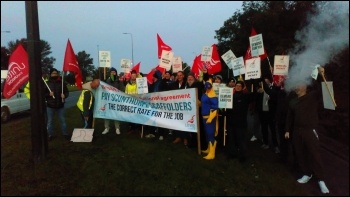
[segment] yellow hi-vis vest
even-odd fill
[[[78,100],[77,105],[77,107],[81,110],[79,111],[83,111],[84,94],[86,91],[89,91],[87,90],[83,90]],[[90,110],[92,103],[92,97],[93,99],[92,95],[93,96],[91,92],[90,91],[91,97],[89,107]]]

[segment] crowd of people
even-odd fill
[[[245,81],[241,79],[229,78],[226,84],[221,75],[211,75],[203,68],[203,77],[197,80],[191,71],[186,77],[184,72],[180,71],[173,75],[168,71],[162,73],[158,70],[154,69],[153,83],[148,86],[149,93],[175,90],[180,89],[197,88],[197,98],[199,106],[199,130],[202,153],[205,154],[204,159],[209,160],[215,159],[216,146],[223,150],[229,160],[237,158],[240,162],[245,162],[247,158],[247,147],[249,140],[253,142],[258,140],[262,142],[261,148],[265,150],[272,149],[281,162],[287,162],[290,155],[300,168],[304,175],[296,181],[300,183],[307,183],[313,176],[317,178],[322,193],[330,193],[324,181],[322,164],[319,153],[319,142],[316,128],[318,123],[317,104],[317,99],[322,97],[315,94],[320,94],[320,88],[309,89],[305,84],[301,84],[291,92],[286,92],[283,87],[283,81],[273,84],[271,75],[267,75],[258,80]],[[69,138],[64,117],[64,99],[68,97],[69,93],[67,89],[57,78],[58,71],[52,68],[48,84],[52,91],[46,90],[47,111],[48,121],[47,126],[50,141],[53,137],[52,121],[54,113],[58,113],[63,136]],[[146,133],[145,138],[152,138],[156,137],[160,140],[164,139],[167,132],[173,137],[173,144],[183,143],[187,147],[197,147],[197,133],[173,130],[157,127],[129,123],[127,134],[138,132],[144,126]],[[92,128],[93,103],[94,99],[90,86],[84,84],[84,89],[78,101],[77,105],[80,110],[84,128]],[[111,68],[106,83],[128,94],[137,94],[136,78],[143,76],[135,71],[131,71],[131,76],[128,81],[119,79],[116,68]],[[218,105],[218,96],[213,89],[213,83],[225,84],[232,89],[232,108],[220,109]],[[110,129],[110,121],[114,122],[115,131],[117,135],[121,135],[120,124],[119,120],[104,120],[105,129],[101,134],[107,134]],[[319,72],[324,74],[324,68],[320,67]]]

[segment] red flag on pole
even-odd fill
[[[201,62],[201,55],[198,55],[198,57],[197,55],[193,61],[192,69],[191,70],[195,75],[195,76],[198,80],[201,71],[203,67],[203,62]]]
[[[219,55],[217,49],[216,44],[213,44],[212,47],[213,48],[212,53],[212,57],[210,62],[207,62],[208,75],[209,74],[214,74],[220,72],[222,67],[221,66],[220,56]]]
[[[66,48],[64,62],[63,67],[63,71],[67,71],[75,73],[75,81],[77,85],[78,88],[82,89],[82,76],[80,68],[78,64],[78,62],[71,44],[69,38],[67,44]]]
[[[249,45],[244,58],[244,61],[248,60],[246,59],[251,59],[252,57],[250,45]],[[259,56],[261,60],[261,61],[265,59],[266,57],[267,59],[267,53],[264,47],[264,54],[259,55]],[[252,26],[251,35],[252,36],[258,35],[257,34],[254,28]]]
[[[8,73],[7,74],[6,80],[3,91],[3,96],[6,98],[11,98],[21,86],[29,80],[29,70],[28,55],[21,44],[20,43],[11,55],[9,59]]]
[[[153,75],[155,72],[155,70],[153,69],[147,74],[146,79],[147,77],[147,82],[150,84],[154,83],[153,82]],[[157,66],[155,69],[158,70],[162,73],[164,73],[166,69],[161,67],[158,65]]]
[[[130,71],[134,70],[138,73],[140,73],[140,63],[142,62],[137,63],[134,67],[131,67],[133,68],[129,71],[132,72]]]
[[[206,62],[205,61],[201,61],[201,55],[195,57],[194,61],[193,62],[192,69],[191,69],[193,73],[194,73],[196,78],[198,78],[203,67],[204,66],[207,68],[208,74],[214,74],[220,72],[222,68],[220,58],[217,49],[216,44],[213,44],[212,46],[213,48],[212,53],[211,60]]]
[[[162,50],[172,51],[172,48],[163,42],[159,35],[158,34],[157,32],[157,36],[158,50],[158,59],[159,59],[161,58]]]

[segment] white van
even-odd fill
[[[23,112],[30,110],[30,101],[26,96],[24,92],[24,88],[26,84],[22,85],[16,93],[16,94],[11,97],[12,98],[7,99],[2,96],[4,85],[6,82],[7,70],[1,70],[1,122],[7,122],[12,114]]]

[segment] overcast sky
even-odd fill
[[[167,2],[124,2],[120,1],[106,2],[96,1],[68,2],[64,1],[44,2],[39,1],[38,7],[40,39],[47,41],[51,45],[52,55],[56,60],[54,67],[62,71],[65,48],[69,37],[75,53],[85,50],[93,58],[93,62],[97,67],[98,55],[98,50],[111,51],[111,65],[120,71],[120,59],[132,59],[132,48],[133,50],[134,64],[141,62],[140,72],[147,73],[158,64],[157,51],[157,32],[167,45],[171,46],[175,56],[181,56],[182,60],[192,66],[192,62],[195,56],[201,53],[203,46],[209,46],[218,42],[214,38],[216,30],[223,27],[225,21],[232,17],[235,11],[241,10],[242,1]],[[27,37],[26,36],[25,1],[1,1],[1,46],[7,46],[8,42]],[[126,32],[132,34],[132,39],[130,34],[122,34]],[[6,34],[2,31],[11,31]]]

